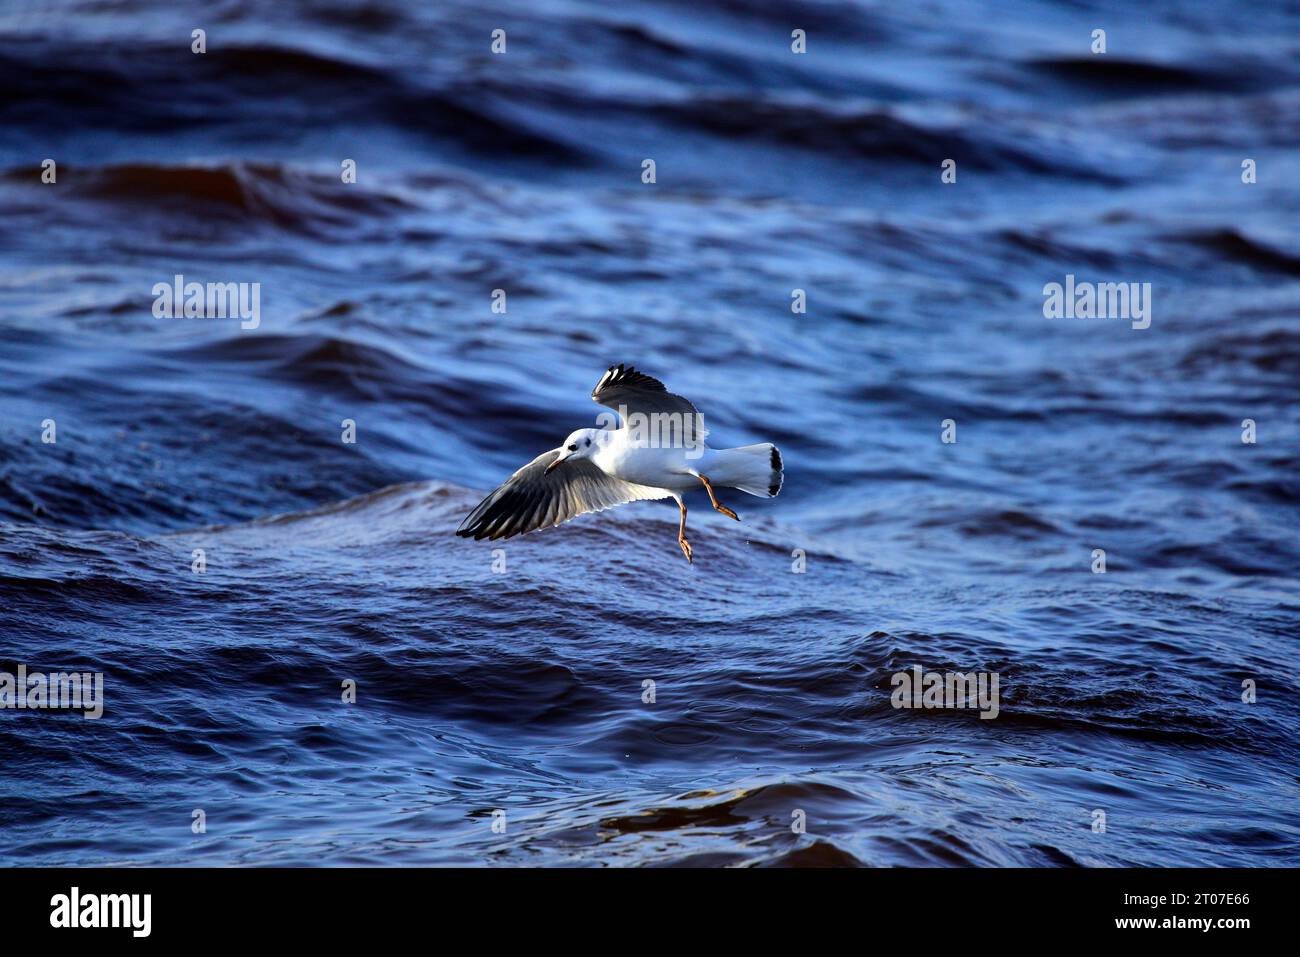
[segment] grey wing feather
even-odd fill
[[[548,475],[544,469],[559,455],[559,448],[543,453],[516,472],[478,505],[457,529],[457,536],[497,540],[560,524],[587,512],[602,510],[633,501],[669,497],[669,491],[632,484],[608,475],[587,459],[570,459]]]
[[[608,369],[591,393],[593,400],[618,412],[625,419],[636,412],[646,416],[669,414],[678,416],[685,442],[692,445],[702,440],[707,433],[703,420],[693,403],[681,396],[668,392],[662,382],[633,368],[619,364]],[[645,425],[653,427],[653,420]]]

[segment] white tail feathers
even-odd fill
[[[783,482],[783,465],[779,450],[771,442],[729,449],[715,450],[715,460],[709,464],[709,478],[713,485],[731,487],[759,497],[774,497],[780,492]]]

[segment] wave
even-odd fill
[[[202,217],[206,229],[216,222],[244,226],[259,224],[334,238],[357,228],[359,219],[380,219],[414,207],[409,201],[395,195],[343,184],[339,177],[302,171],[276,163],[240,163],[180,166],[143,163],[84,168],[65,165],[60,175],[72,195],[165,219],[178,209],[187,217]],[[8,179],[15,180],[24,174],[12,170]]]
[[[422,86],[412,73],[347,58],[342,53],[273,44],[213,43],[207,53],[195,56],[185,44],[136,43],[129,58],[116,48],[62,37],[56,41],[36,36],[0,49],[0,70],[15,80],[0,92],[0,121],[10,130],[41,129],[47,124],[46,108],[57,111],[63,131],[86,137],[103,130],[177,136],[207,130],[231,139],[251,141],[283,125],[286,106],[296,123],[317,124],[337,132],[348,126],[362,136],[366,129],[384,125],[415,141],[440,143],[508,162],[513,157],[580,162],[584,152],[578,142],[533,128],[507,112],[495,110],[484,86],[446,75],[426,74]],[[185,89],[186,97],[157,95],[166,89]]]
[[[1077,88],[1119,96],[1147,96],[1176,93],[1245,92],[1266,88],[1271,82],[1261,77],[1247,64],[1223,64],[1210,68],[1187,58],[1180,62],[1165,62],[1122,57],[1111,52],[1102,55],[1042,57],[1027,61],[1026,68],[1042,77],[1056,79]]]

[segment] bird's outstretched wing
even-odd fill
[[[588,459],[570,459],[548,474],[545,468],[561,453],[558,448],[544,453],[519,470],[480,503],[462,523],[456,532],[457,536],[496,540],[563,523],[583,513],[602,510],[633,501],[668,497],[670,493],[666,490],[632,484],[609,476]]]
[[[707,433],[702,417],[693,404],[682,396],[668,392],[662,382],[632,368],[619,364],[608,369],[591,393],[593,400],[614,410],[624,417],[625,425],[635,427],[634,423],[627,422],[629,416],[639,413],[648,419],[643,427],[662,430],[671,427],[680,428],[682,441],[691,447],[702,441]],[[673,416],[671,420],[657,419],[653,417],[666,415]]]

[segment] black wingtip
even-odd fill
[[[628,376],[640,376],[633,367],[622,363],[609,366],[591,393],[591,397],[595,400],[601,389],[624,381]]]
[[[646,389],[654,391],[667,391],[666,387],[662,381],[638,370],[630,364],[620,363],[608,368],[593,391],[593,397],[606,388],[617,386]]]

